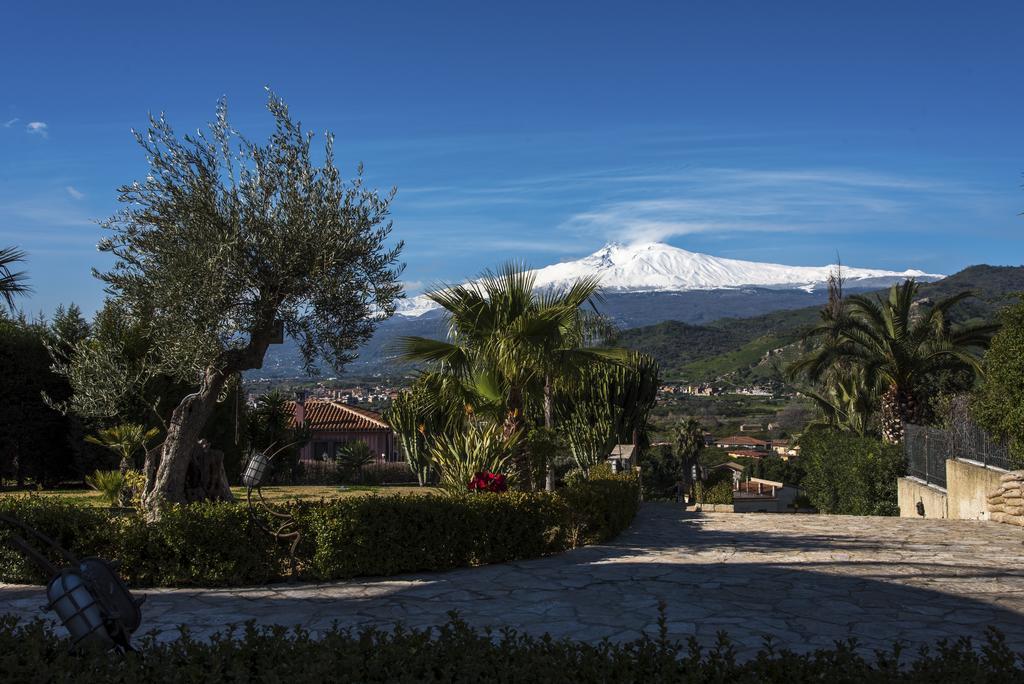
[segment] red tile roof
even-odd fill
[[[732,436],[716,440],[716,445],[743,446],[766,446],[767,442],[762,440],[746,436]]]
[[[347,405],[336,401],[328,400],[310,399],[305,402],[305,423],[313,431],[354,431],[358,432],[373,431],[390,431],[391,429],[378,413],[368,410]],[[289,402],[289,408],[293,416],[293,424],[297,406],[296,402]]]

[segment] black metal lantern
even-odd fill
[[[69,633],[75,646],[86,645],[97,646],[106,650],[134,651],[130,643],[131,636],[141,624],[141,605],[146,597],[136,599],[116,573],[114,565],[100,558],[90,557],[79,559],[45,535],[24,523],[6,515],[0,515],[0,521],[24,531],[56,552],[69,563],[69,567],[59,568],[18,534],[12,534],[7,542],[23,553],[51,578],[46,589],[48,603],[43,609],[53,611]]]

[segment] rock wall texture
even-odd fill
[[[988,495],[987,502],[990,513],[990,519],[993,521],[1020,526],[1024,527],[1024,470],[1006,473],[1000,477],[1000,486]]]

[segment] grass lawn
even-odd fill
[[[287,500],[311,500],[328,499],[375,494],[387,496],[402,494],[423,494],[440,492],[440,488],[432,487],[402,486],[373,486],[351,485],[342,486],[326,485],[303,485],[301,486],[267,486],[262,488],[265,500],[272,502],[281,502]],[[18,490],[0,491],[0,497],[21,496],[32,494],[50,497],[62,497],[93,506],[106,506],[105,502],[97,491],[85,488],[80,489],[58,489],[34,491]],[[232,492],[239,501],[245,501],[245,487],[232,487]]]

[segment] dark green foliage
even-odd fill
[[[749,341],[742,326],[724,328],[692,325],[678,321],[665,321],[655,325],[629,329],[622,331],[617,335],[616,343],[624,347],[648,354],[658,361],[667,377],[676,377],[687,363],[729,352]]]
[[[0,479],[14,480],[20,485],[30,481],[44,486],[54,484],[66,478],[80,477],[84,474],[76,461],[78,443],[72,437],[82,438],[76,421],[52,409],[44,402],[43,392],[59,400],[67,397],[70,392],[69,384],[50,370],[51,358],[44,344],[52,339],[50,331],[42,322],[33,323],[23,320],[12,320],[0,315]],[[99,463],[108,467],[116,463]]]
[[[609,475],[578,483],[553,495],[545,493],[468,494],[459,496],[369,496],[291,505],[304,536],[298,551],[299,566],[305,579],[332,579],[441,569],[535,557],[580,545],[608,540],[629,526],[639,506],[636,479],[628,475]],[[201,503],[170,507],[158,521],[146,524],[137,515],[113,515],[105,510],[83,506],[59,499],[30,496],[0,499],[0,512],[14,516],[48,535],[79,556],[96,555],[122,562],[120,574],[133,586],[231,586],[262,583],[283,578],[287,568],[286,549],[249,524],[247,508],[241,504]],[[44,578],[18,554],[2,544],[4,532],[0,531],[0,582],[41,582]]]
[[[807,471],[801,485],[813,505],[823,513],[861,515],[898,515],[897,494],[897,478],[906,473],[902,449],[897,445],[886,444],[875,438],[858,436],[851,433],[817,429],[806,432],[800,439],[800,459]]]
[[[733,504],[733,485],[731,477],[731,472],[726,471],[729,476],[728,479],[720,479],[714,482],[710,480],[702,485],[702,491],[700,497],[701,503],[708,504]]]
[[[749,467],[749,474],[754,477],[780,482],[789,485],[800,486],[806,474],[806,470],[800,458],[785,460],[777,456],[770,456],[762,459],[753,459]]]
[[[1002,317],[1003,327],[995,337],[983,360],[985,375],[984,382],[976,393],[972,403],[973,416],[981,425],[995,435],[1007,440],[1015,455],[1024,458],[1024,297],[1019,302],[1005,311]]]
[[[27,496],[0,500],[0,510],[36,528],[79,556],[95,555],[122,562],[120,573],[132,586],[215,586],[255,584],[279,577],[284,569],[285,554],[268,536],[257,531],[249,535],[247,509],[244,505],[208,503],[169,508],[160,521],[148,524],[135,514],[121,515],[55,498]],[[0,543],[0,581],[40,583],[44,578],[16,552]]]
[[[676,484],[682,477],[682,465],[670,446],[664,445],[646,450],[640,457],[640,463],[642,470],[642,480],[645,499],[655,499],[674,498],[674,492]]]
[[[0,671],[11,681],[114,682],[260,681],[455,682],[563,682],[796,683],[811,682],[932,684],[936,682],[1014,682],[1024,677],[1018,658],[998,631],[990,629],[978,649],[967,638],[909,655],[900,646],[865,657],[852,641],[802,656],[766,644],[754,658],[738,663],[734,647],[723,632],[714,647],[704,650],[692,639],[685,644],[668,640],[662,615],[659,632],[631,642],[590,644],[563,639],[538,638],[508,630],[497,633],[477,632],[455,615],[450,622],[432,630],[366,628],[359,632],[331,629],[318,640],[304,630],[246,625],[209,641],[197,641],[186,635],[165,644],[144,637],[139,651],[121,657],[98,653],[75,654],[41,622],[16,627],[13,617],[0,618]]]
[[[245,421],[248,433],[248,444],[254,449],[274,454],[269,475],[269,482],[289,483],[294,482],[299,474],[301,449],[310,437],[307,427],[292,427],[293,416],[284,393],[274,390],[257,398],[255,408],[249,411]],[[230,471],[228,479],[233,479]]]
[[[733,504],[733,470],[725,468],[709,470],[705,480],[696,487],[696,497],[702,504]]]
[[[537,556],[557,549],[558,522],[565,517],[564,504],[548,495],[512,492],[504,494],[485,494],[454,496],[406,496],[342,499],[303,510],[301,516],[304,525],[311,533],[305,542],[311,560],[309,571],[319,579],[337,579],[358,576],[389,575],[420,570],[437,570]]]

